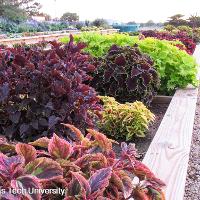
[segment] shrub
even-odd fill
[[[162,32],[150,30],[146,31],[143,31],[142,34],[146,37],[153,37],[162,40],[167,40],[171,41],[178,40],[182,42],[185,45],[187,53],[191,55],[194,53],[196,46],[196,45],[193,40],[188,34],[187,32],[183,31],[179,31],[175,33],[167,32]]]
[[[163,28],[167,31],[172,31],[176,29],[176,27],[172,25],[169,24],[167,25]]]
[[[133,103],[129,103],[121,104],[116,101],[113,97],[101,96],[100,98],[103,102],[103,106],[104,108],[102,112],[102,120],[99,124],[100,129],[107,134],[117,139],[123,139],[130,140],[134,137],[145,137],[145,132],[147,131],[149,123],[153,121],[154,121],[154,115],[145,106],[142,102],[137,101]],[[115,130],[115,132],[112,131]]]
[[[0,132],[7,137],[11,139],[24,140],[32,140],[39,137],[51,135],[55,131],[59,130],[59,134],[65,134],[60,127],[59,122],[70,123],[74,124],[82,130],[88,127],[95,127],[94,121],[98,118],[98,111],[102,108],[98,102],[99,100],[94,89],[83,83],[92,78],[86,73],[93,71],[95,67],[89,63],[89,55],[81,54],[81,50],[85,46],[80,43],[76,45],[73,44],[72,36],[70,42],[64,46],[55,42],[51,42],[52,48],[48,50],[43,50],[42,46],[33,48],[25,47],[9,48],[0,53]]]
[[[82,30],[83,32],[86,31],[99,31],[103,29],[102,27],[90,26],[85,26],[81,28],[81,32]]]
[[[86,32],[79,35],[75,35],[73,39],[77,42],[83,42],[87,44],[87,46],[84,50],[88,53],[95,57],[101,57],[105,55],[108,51],[112,45],[125,46],[132,46],[138,41],[139,41],[138,37],[130,37],[129,35],[125,34],[116,34],[106,35],[102,35],[98,33],[88,33]],[[65,37],[61,39],[61,42],[65,43],[69,42],[69,37]]]
[[[166,41],[163,41],[151,38],[147,38],[145,39],[140,41],[139,44],[139,48],[140,48],[142,52],[149,54],[154,61],[156,69],[158,70],[161,80],[161,85],[160,90],[162,94],[172,94],[173,91],[178,88],[184,88],[189,85],[187,84],[192,84],[193,86],[197,86],[198,82],[196,77],[197,73],[197,64],[194,58],[186,53],[185,51],[181,51],[176,47],[170,44]]]
[[[146,55],[141,53],[137,47],[120,47],[113,45],[110,49],[108,53],[103,59],[101,57],[95,64],[97,65],[97,69],[94,74],[90,85],[96,89],[101,95],[106,95],[115,97],[118,101],[122,102],[129,101],[140,100],[144,102],[149,105],[151,102],[159,87],[159,79],[158,75],[156,71],[153,67],[153,61]]]
[[[108,139],[105,135],[89,128],[86,138],[78,129],[71,125],[67,124],[65,126],[69,127],[77,139],[72,143],[58,137],[55,133],[51,139],[46,138],[42,138],[29,144],[20,143],[12,146],[4,141],[0,141],[0,148],[6,155],[1,153],[0,156],[1,161],[0,164],[1,171],[0,172],[1,177],[0,182],[1,186],[5,189],[5,193],[0,195],[7,199],[20,199],[25,197],[29,199],[39,200],[42,199],[72,199],[76,198],[77,200],[86,199],[90,200],[105,199],[115,200],[113,199],[127,200],[132,198],[140,200],[151,199],[164,200],[165,198],[161,188],[165,185],[160,179],[156,178],[154,174],[141,162],[136,159],[136,150],[134,144],[121,143],[121,154],[118,159],[112,149],[112,141]],[[28,188],[33,189],[65,189],[65,196],[56,194],[33,194],[27,193],[8,196],[9,188],[27,190]],[[138,183],[133,183],[132,178],[138,177]],[[40,146],[43,150],[37,150]],[[5,149],[9,149],[9,153]]]

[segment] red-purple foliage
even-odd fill
[[[122,151],[118,158],[112,149],[112,140],[108,139],[105,135],[89,128],[86,137],[80,131],[80,130],[69,124],[63,125],[70,128],[76,139],[72,141],[67,141],[54,134],[51,139],[45,138],[41,138],[34,142],[27,144],[20,143],[15,145],[9,144],[5,141],[0,140],[0,151],[3,152],[0,156],[0,187],[6,191],[3,195],[7,200],[21,200],[26,198],[36,200],[45,199],[86,200],[113,200],[117,199],[122,200],[127,200],[131,198],[138,200],[164,200],[165,198],[161,188],[164,186],[164,183],[159,179],[142,163],[136,159],[136,150],[134,144],[130,144],[122,143],[121,147]],[[38,194],[28,194],[28,193],[9,196],[9,188],[20,189],[47,189],[53,189],[58,188],[67,189],[65,195],[48,194],[44,195]],[[138,181],[133,182],[134,176]],[[29,157],[26,155],[29,151]],[[37,150],[42,148],[44,150]]]
[[[137,100],[142,101],[148,105],[152,102],[154,96],[155,96],[160,85],[160,81],[159,76],[157,72],[153,66],[154,64],[152,59],[148,55],[141,53],[137,47],[121,47],[113,45],[109,50],[105,57],[95,60],[95,64],[97,68],[93,76],[94,77],[90,83],[90,85],[96,89],[101,95],[105,95],[114,97],[120,102],[131,102]]]
[[[51,42],[51,49],[45,51],[42,46],[31,48],[21,46],[14,48],[6,48],[0,52],[0,132],[10,139],[25,140],[33,140],[43,136],[49,136],[55,131],[60,134],[65,134],[59,122],[74,124],[82,130],[89,127],[94,127],[94,121],[98,118],[101,107],[98,103],[99,100],[94,89],[83,83],[91,79],[87,72],[92,72],[95,68],[89,61],[89,56],[80,52],[86,46],[81,43],[74,45],[72,36],[70,41],[66,46],[56,42]]]
[[[167,40],[171,41],[178,40],[182,42],[185,46],[185,47],[179,44],[177,45],[176,46],[182,50],[185,50],[188,54],[192,55],[194,53],[196,46],[195,42],[193,40],[186,32],[180,31],[176,33],[166,32],[168,31],[162,32],[150,30],[147,31],[142,31],[142,34],[146,37],[153,37],[162,40]]]

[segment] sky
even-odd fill
[[[186,18],[190,16],[195,14],[200,15],[200,0],[38,0],[43,6],[42,11],[49,14],[53,17],[60,17],[65,12],[76,12],[79,16],[81,21],[88,20],[92,21],[97,18],[111,19],[116,20],[122,22],[134,21],[139,22],[147,22],[148,20],[152,20],[155,22],[162,22],[166,21],[168,17],[177,14],[185,14]]]

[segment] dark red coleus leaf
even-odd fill
[[[140,70],[134,67],[133,67],[131,71],[131,78],[135,77],[142,73]]]
[[[138,84],[138,80],[135,78],[131,78],[130,76],[127,80],[127,86],[129,90],[133,91],[137,90]]]
[[[99,190],[105,190],[108,185],[109,185],[109,181],[111,177],[112,172],[112,168],[110,167],[106,168],[104,168],[99,170],[90,177],[89,182],[91,188],[91,192],[93,193]]]
[[[124,66],[126,64],[126,60],[124,56],[122,55],[119,56],[115,58],[115,63],[120,66]]]

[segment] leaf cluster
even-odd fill
[[[98,66],[93,75],[93,79],[91,80],[90,85],[96,89],[101,95],[106,95],[115,97],[118,101],[123,102],[127,101],[130,102],[137,100],[143,101],[148,105],[150,104],[159,87],[159,76],[157,72],[153,67],[153,62],[151,58],[145,54],[141,53],[141,51],[136,47],[121,47],[113,45],[105,56],[95,61],[95,65]]]
[[[194,53],[196,46],[195,42],[193,40],[188,34],[187,32],[183,31],[179,31],[174,33],[170,32],[162,31],[157,31],[150,30],[146,31],[143,31],[142,34],[146,37],[152,37],[156,38],[160,40],[167,40],[172,41],[177,40],[181,42],[185,45],[187,53],[191,55]]]
[[[142,102],[136,101],[133,103],[129,103],[121,104],[116,101],[113,97],[103,96],[99,97],[103,103],[102,120],[99,126],[102,131],[114,138],[119,139],[126,139],[126,141],[130,140],[134,137],[145,137],[145,134],[148,129],[148,125],[153,121],[154,121],[154,114],[149,110],[146,107]],[[115,130],[115,132],[112,131]]]
[[[110,200],[118,199],[123,200],[127,200],[132,198],[140,200],[152,200],[150,199],[164,200],[165,198],[161,188],[165,185],[161,180],[156,177],[144,164],[136,159],[136,150],[133,144],[122,143],[121,148],[121,153],[118,159],[112,149],[112,141],[103,134],[89,128],[86,136],[83,135],[80,130],[71,125],[65,124],[72,132],[75,136],[76,140],[71,141],[67,141],[54,134],[51,139],[44,137],[28,144],[21,143],[15,144],[9,144],[4,140],[0,140],[0,149],[2,153],[0,155],[0,182],[1,186],[6,192],[0,195],[2,199],[13,200],[31,199],[38,200],[45,199],[86,200],[101,200],[105,199]],[[61,188],[66,190],[65,195],[47,194],[36,193],[10,194],[8,189],[19,189],[23,190],[34,189],[48,189],[53,189]],[[134,176],[138,181],[133,183]]]
[[[75,46],[72,36],[70,41],[66,46],[56,42],[51,42],[51,47],[48,51],[43,49],[43,44],[32,47],[34,48],[20,46],[13,48],[6,48],[0,52],[0,132],[8,138],[13,139],[27,141],[33,140],[42,136],[50,136],[55,130],[60,134],[65,134],[60,126],[60,122],[68,123],[72,123],[82,130],[86,128],[95,126],[95,122],[98,118],[101,106],[98,102],[99,100],[94,89],[84,83],[92,78],[87,73],[94,71],[95,67],[89,62],[89,56],[81,53],[84,45],[80,43]]]
[[[139,48],[140,48],[142,52],[149,54],[154,61],[156,69],[158,70],[160,77],[161,81],[161,85],[160,90],[162,94],[172,94],[173,91],[178,88],[184,88],[189,85],[187,84],[192,84],[193,86],[197,86],[198,82],[196,77],[197,73],[197,64],[194,58],[186,53],[185,51],[182,51],[173,45],[171,45],[168,41],[160,40],[152,38],[147,38],[145,39],[140,41],[139,44]]]

